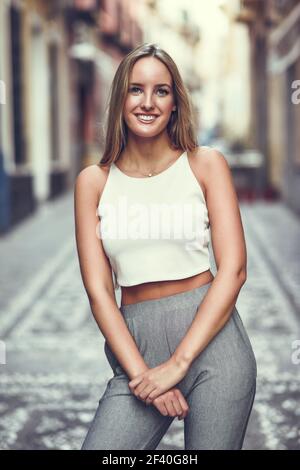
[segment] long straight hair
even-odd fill
[[[103,166],[109,165],[113,162],[117,160],[120,154],[126,146],[128,135],[127,125],[123,118],[123,108],[127,97],[130,75],[134,64],[140,59],[144,57],[154,57],[160,60],[168,68],[173,80],[173,90],[176,109],[171,115],[170,119],[167,125],[167,131],[172,144],[176,149],[191,150],[198,146],[196,127],[196,112],[189,97],[189,93],[184,84],[176,64],[167,52],[154,43],[146,43],[137,47],[124,57],[120,63],[117,69],[111,85],[109,95],[107,120],[106,120],[104,152],[98,165]]]

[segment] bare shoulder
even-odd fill
[[[207,198],[207,193],[211,179],[212,167],[220,167],[220,160],[222,160],[225,165],[227,164],[226,160],[222,153],[214,148],[207,146],[198,146],[193,149],[189,154],[189,159],[190,165],[196,177],[204,195],[205,199]]]
[[[80,171],[76,178],[75,183],[75,192],[81,191],[81,189],[86,192],[87,190],[89,193],[93,192],[96,198],[100,196],[103,190],[109,171],[109,167],[107,166],[104,167],[97,164],[93,164],[86,167]]]
[[[191,162],[194,168],[193,168],[198,179],[204,189],[205,197],[210,185],[214,185],[214,176],[227,173],[227,177],[230,173],[230,168],[226,159],[222,152],[221,152],[215,148],[207,146],[197,146],[191,153]]]
[[[221,152],[215,148],[207,146],[198,146],[194,151],[194,157],[198,165],[204,167],[212,169],[216,166],[220,167],[226,165],[228,166],[227,161],[225,157],[222,152]]]

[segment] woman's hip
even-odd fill
[[[212,282],[206,284],[191,290],[153,300],[148,300],[121,306],[120,310],[142,356],[148,366],[152,368],[169,359],[172,355],[190,327],[201,303]],[[206,370],[214,370],[221,374],[231,370],[236,373],[249,375],[257,375],[256,361],[250,340],[236,307],[235,306],[227,322],[208,344],[193,362],[190,368],[189,375],[194,376]],[[115,375],[125,373],[105,341],[105,353]]]

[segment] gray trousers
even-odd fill
[[[184,450],[220,449],[227,450],[241,450],[256,391],[257,363],[249,338],[236,307],[235,306],[228,321],[192,363],[186,375],[175,387],[180,389],[189,406],[189,411],[184,421]],[[152,450],[156,448],[175,417],[163,416],[153,404],[148,405],[133,395],[128,386],[129,378],[105,341],[104,351],[113,373],[100,400],[95,414],[83,443],[81,449],[114,450]],[[147,300],[119,307],[121,312],[142,356],[149,367],[154,367],[167,360],[173,353],[190,326],[200,304],[212,282],[188,291],[152,300]]]

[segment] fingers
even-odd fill
[[[169,415],[174,417],[177,416],[179,420],[184,419],[188,413],[189,409],[188,405],[184,397],[179,389],[174,389],[161,395],[153,400],[153,405],[157,407],[161,414],[165,416]]]
[[[177,397],[179,403],[182,410],[182,413],[180,417],[179,415],[179,420],[184,419],[186,416],[189,410],[188,404],[187,403],[185,399],[180,390],[176,389],[175,388],[175,393]]]
[[[137,396],[142,400],[147,401],[147,403],[151,403],[152,399],[150,398],[148,398],[152,391],[156,389],[155,388],[153,385],[150,384],[144,388],[140,393],[136,393],[136,397]]]
[[[167,416],[168,415],[168,411],[166,407],[165,402],[162,396],[160,396],[155,399],[154,399],[152,404],[156,407],[163,416]]]
[[[180,401],[179,402],[178,398],[174,392],[170,397],[169,401],[167,406],[171,416],[178,416],[178,417],[182,415],[183,411]]]
[[[177,402],[172,400],[168,402],[167,402],[166,406],[168,410],[168,414],[171,416],[176,417],[177,415],[178,419],[182,414],[182,411],[179,402]]]

